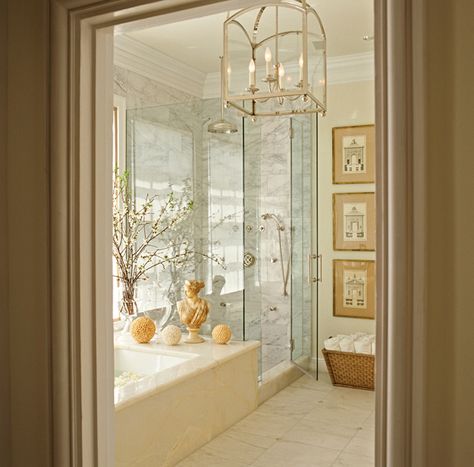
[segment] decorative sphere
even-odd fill
[[[168,325],[162,330],[161,335],[163,342],[167,345],[176,345],[180,342],[181,336],[181,330],[178,326],[172,325]]]
[[[139,343],[148,343],[153,337],[155,333],[156,329],[154,322],[149,318],[145,316],[136,319],[132,322],[131,327],[131,334],[134,339]]]
[[[229,342],[231,338],[232,335],[231,330],[228,325],[222,324],[218,324],[220,325],[216,325],[212,331],[212,337],[215,343],[220,344],[225,344]]]

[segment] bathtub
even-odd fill
[[[135,347],[132,345],[116,345],[114,351],[115,380],[114,391],[114,402],[116,407],[154,389],[174,375],[176,371],[170,372],[168,370],[183,364],[200,355],[192,353],[165,351],[167,350],[147,347]]]
[[[172,466],[253,411],[258,405],[258,387],[257,383],[259,342],[231,342],[227,345],[218,345],[207,339],[203,344],[182,344],[171,347],[155,342],[148,344],[137,344],[130,340],[125,343],[122,338],[115,346],[115,359],[116,375],[130,373],[137,376],[136,380],[126,381],[120,386],[115,388],[116,467],[129,467]]]

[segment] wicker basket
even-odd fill
[[[323,348],[322,352],[324,356],[328,371],[333,385],[337,386],[355,388],[359,389],[374,390],[375,384],[375,355],[336,351],[330,351]]]

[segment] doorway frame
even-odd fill
[[[111,354],[112,329],[104,314],[96,313],[107,300],[103,295],[111,291],[111,273],[104,266],[104,257],[108,240],[107,222],[111,215],[107,200],[97,195],[110,187],[102,183],[110,164],[101,154],[109,154],[111,141],[108,137],[107,116],[103,114],[108,94],[101,87],[110,72],[112,26],[163,14],[179,14],[185,19],[186,10],[200,8],[203,15],[232,3],[228,0],[56,0],[51,3],[51,60],[50,65],[51,91],[51,209],[52,325],[53,449],[54,466],[113,466],[113,433],[110,395],[103,393],[102,379],[111,377],[113,358]],[[425,456],[422,436],[424,429],[423,397],[425,360],[423,353],[426,315],[424,311],[425,267],[423,226],[426,212],[424,195],[426,158],[423,123],[425,119],[423,85],[425,0],[375,0],[377,179],[377,304],[376,467],[425,466]]]

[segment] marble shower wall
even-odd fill
[[[208,260],[190,265],[179,278],[180,287],[184,279],[196,277],[206,280],[205,294],[212,307],[209,321],[203,330],[208,333],[215,324],[225,322],[229,324],[236,339],[256,339],[262,341],[261,368],[263,372],[290,358],[291,306],[296,304],[296,323],[303,323],[304,296],[293,296],[291,273],[288,264],[291,248],[306,248],[302,225],[303,213],[303,197],[311,196],[296,180],[311,172],[291,158],[302,157],[303,141],[292,154],[289,118],[261,119],[254,123],[231,114],[240,131],[230,136],[207,133],[207,124],[219,117],[219,99],[200,99],[172,89],[130,71],[115,66],[114,93],[126,97],[127,113],[127,153],[138,199],[155,194],[166,195],[172,183],[174,191],[182,192],[186,180],[190,181],[196,208],[188,227],[196,250],[219,255],[225,258],[226,269]],[[140,308],[144,310],[169,304],[164,293],[174,280],[171,273],[155,271],[147,282],[140,285],[138,296]],[[265,213],[275,214],[285,228],[281,233],[284,273],[288,275],[287,296],[284,291],[277,227],[273,221],[260,218]],[[304,256],[296,254],[293,259],[295,271],[303,274]],[[255,265],[244,269],[243,260],[245,251],[252,253],[256,259]],[[298,218],[301,226],[292,237],[292,225]],[[308,345],[299,339],[300,347]]]
[[[114,93],[125,97],[127,112],[127,168],[130,172],[134,193],[138,203],[144,200],[146,196],[158,196],[158,200],[155,204],[153,210],[156,216],[171,190],[178,198],[184,194],[193,199],[195,207],[190,215],[173,233],[173,238],[165,238],[166,243],[177,238],[189,240],[195,251],[208,254],[207,227],[204,220],[207,216],[207,187],[200,182],[206,178],[203,174],[207,173],[205,158],[200,157],[203,143],[201,112],[202,102],[198,98],[162,85],[154,81],[131,71],[114,66]],[[175,301],[181,298],[183,284],[186,279],[205,277],[208,260],[196,255],[179,270],[169,266],[163,271],[160,267],[150,271],[149,279],[139,284],[137,292],[137,304],[141,311],[166,306],[173,315]],[[156,243],[157,248],[164,245]]]
[[[284,295],[283,275],[289,274],[288,263],[291,245],[291,155],[290,120],[283,118],[267,118],[258,120],[254,123],[249,120],[245,122],[245,142],[244,153],[245,175],[245,200],[246,220],[245,251],[255,256],[256,261],[253,266],[246,268],[245,281],[245,316],[246,336],[251,339],[261,339],[262,343],[261,369],[263,373],[277,364],[290,358],[291,306],[291,284],[288,280],[287,291],[288,295]],[[280,232],[283,252],[283,273],[277,225],[272,219],[262,220],[262,214],[275,214],[285,228]]]

